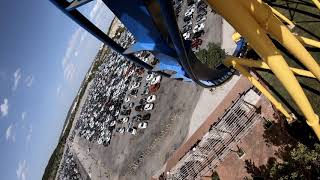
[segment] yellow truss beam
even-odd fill
[[[295,27],[295,24],[285,16],[275,9],[270,6],[269,6],[274,14],[279,18],[288,24],[289,28],[292,29]]]
[[[238,59],[230,57],[228,57],[224,62],[225,65],[228,66],[232,66],[236,69],[248,79],[266,98],[285,116],[288,122],[292,122],[294,120],[293,118],[282,105],[279,101],[278,102],[271,93],[254,77],[250,74],[248,70],[239,63]]]
[[[320,2],[317,0],[312,0],[314,3],[318,8],[319,10],[320,8]]]
[[[270,6],[269,6],[261,0],[239,0],[239,2],[252,16],[263,29],[280,43],[293,55],[309,70],[316,76],[320,82],[320,66],[311,55],[300,42],[281,21],[274,16]]]
[[[274,34],[281,43],[293,54],[300,57],[298,59],[308,66],[305,66],[320,80],[320,70],[319,66],[296,38],[292,34],[273,14],[269,6],[261,2],[261,0],[207,0],[208,4],[227,20],[250,44],[250,45],[259,55],[265,63],[269,66],[271,70],[283,85],[304,115],[307,120],[307,124],[312,128],[319,139],[320,139],[320,129],[319,118],[315,113],[309,101],[299,83],[283,57],[279,51],[268,36],[268,32]],[[298,52],[291,52],[294,51],[305,51],[304,53]],[[306,57],[301,57],[302,53],[306,55]]]
[[[244,66],[247,67],[257,68],[266,69],[270,70],[270,67],[264,62],[260,60],[252,60],[243,58],[239,58],[230,56],[224,61],[228,64],[230,64],[229,60],[230,61],[234,61],[239,64]],[[311,78],[315,78],[315,76],[309,71],[297,68],[289,67],[289,68],[294,74],[302,76]]]

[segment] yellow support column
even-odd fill
[[[260,56],[268,65],[272,71],[279,80],[283,85],[305,116],[307,120],[308,125],[312,127],[312,128],[320,140],[320,129],[319,118],[314,112],[311,105],[303,91],[297,80],[282,56],[270,39],[267,35],[266,31],[261,27],[249,12],[249,10],[245,9],[238,0],[207,0],[210,6],[214,9],[228,21],[244,38],[249,42],[251,46]],[[254,10],[254,6],[250,7]]]
[[[314,3],[318,8],[319,10],[320,8],[320,2],[317,0],[312,0]]]
[[[248,79],[263,95],[282,113],[286,118],[289,123],[290,123],[293,121],[293,117],[287,112],[280,102],[276,100],[270,92],[265,88],[263,86],[259,81],[255,78],[242,66],[234,59],[230,58],[227,58],[224,62],[225,65],[228,66],[232,66],[236,69]]]
[[[280,43],[289,50],[290,53],[292,54],[317,77],[320,82],[320,66],[311,55],[304,47],[300,42],[290,31],[281,21],[274,16],[272,11],[270,7],[261,0],[239,0],[241,3],[252,15],[261,26]]]
[[[312,39],[297,35],[295,35],[298,40],[306,45],[309,45],[315,47],[320,48],[320,42]]]
[[[275,9],[270,6],[269,6],[274,14],[279,18],[288,24],[289,28],[292,29],[295,27],[295,24],[291,21],[285,16],[279,12]]]
[[[250,67],[257,68],[266,69],[270,70],[269,66],[264,62],[260,60],[252,60],[243,58],[239,58],[231,56],[229,56],[228,59],[228,61],[235,61],[237,63],[246,67]],[[302,76],[311,78],[315,78],[316,79],[314,75],[309,71],[301,69],[290,67],[289,67],[290,69],[294,74]]]

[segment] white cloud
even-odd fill
[[[26,141],[28,144],[31,140],[33,130],[32,125],[30,125],[28,131],[28,133],[26,137]]]
[[[0,105],[0,108],[1,116],[4,117],[8,115],[9,107],[8,103],[8,99],[6,98],[5,97],[3,104]]]
[[[16,90],[19,84],[19,82],[21,78],[21,70],[19,67],[14,73],[14,83],[12,89],[14,92]]]
[[[59,84],[56,90],[58,97],[61,93],[62,86]]]
[[[21,119],[24,120],[27,114],[26,112],[22,112],[21,115]]]
[[[18,169],[16,171],[17,178],[20,180],[26,180],[27,175],[28,171],[27,163],[26,160],[22,160],[24,161],[19,161],[18,165]]]
[[[12,140],[14,143],[15,141],[15,135],[13,131],[15,130],[13,130],[14,126],[13,124],[10,124],[8,128],[6,130],[6,139],[7,141]]]
[[[68,63],[64,69],[64,75],[65,79],[70,81],[73,80],[74,77],[76,72],[76,65],[73,63],[69,63],[69,65]]]
[[[25,82],[25,83],[27,87],[31,87],[33,83],[34,79],[34,76],[32,75],[30,75],[26,77]]]
[[[68,43],[68,45],[61,63],[62,65],[64,75],[64,79],[68,81],[72,81],[75,76],[77,72],[78,66],[78,62],[75,62],[76,58],[74,57],[78,57],[81,53],[81,49],[80,49],[86,41],[88,37],[88,33],[86,31],[79,27],[72,35]],[[104,22],[105,24],[105,19],[102,18],[102,15],[106,13],[106,9],[110,12],[101,0],[98,0],[92,9],[89,14],[89,18],[92,22],[98,26],[101,26]]]

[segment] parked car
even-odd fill
[[[195,4],[195,1],[193,0],[187,0],[187,5],[189,6]]]
[[[198,14],[197,12],[198,16],[200,15],[201,16],[207,15],[207,11],[205,10],[201,10],[203,11],[199,11]]]
[[[130,95],[135,96],[137,95],[138,91],[138,89],[135,89],[131,91],[130,94]]]
[[[145,88],[147,89],[144,89],[143,93],[141,93],[141,95],[145,95],[149,94],[149,88]]]
[[[109,125],[109,126],[113,127],[111,126],[115,126],[116,122],[115,119],[114,121],[111,121]]]
[[[185,16],[183,20],[185,21],[183,22],[187,22],[190,21],[193,17],[192,13],[190,16]]]
[[[140,129],[144,129],[147,128],[148,124],[147,122],[140,122],[138,125],[139,130]]]
[[[149,92],[153,93],[159,90],[160,86],[160,83],[156,83],[158,84],[150,85],[148,88],[148,94]]]
[[[188,26],[192,26],[192,21],[190,21],[186,23],[183,27],[184,28]]]
[[[116,129],[116,133],[117,132],[121,134],[123,134],[124,133],[126,128],[124,127],[120,127]]]
[[[195,39],[193,38],[198,38],[202,36],[204,34],[204,30],[199,30],[201,31],[196,31],[198,32],[194,33],[192,38]]]
[[[142,117],[142,121],[143,120],[145,121],[150,120],[151,116],[151,115],[152,114],[148,113],[146,114]]]
[[[135,110],[138,112],[142,111],[143,107],[142,105],[139,105],[135,107]]]
[[[206,19],[206,16],[197,16],[196,21],[197,24],[202,23],[204,23]]]
[[[183,34],[183,38],[186,40],[190,39],[191,34],[189,33],[191,32],[187,32]]]
[[[206,8],[207,7],[198,7],[197,11],[198,15],[200,12],[207,11]]]
[[[131,114],[131,109],[126,109],[128,110],[123,110],[121,113],[121,115],[123,115],[127,116]]]
[[[155,77],[154,77],[151,82],[151,86],[152,85],[159,83],[160,83],[161,79],[161,76],[159,75]]]
[[[148,76],[147,74],[146,81],[149,81],[153,79],[154,75],[153,74],[149,74]]]
[[[141,121],[143,117],[139,114],[135,116],[131,119],[134,121]]]
[[[153,109],[154,108],[154,104],[153,103],[149,103],[145,105],[144,108],[145,111],[149,111]]]
[[[188,25],[190,26],[186,26],[183,30],[183,33],[185,33],[191,30],[192,29],[192,25]]]
[[[189,16],[193,14],[195,12],[195,8],[191,7],[193,8],[190,8],[186,11],[185,16]]]
[[[128,90],[132,90],[138,88],[141,84],[141,82],[136,82],[128,88],[130,89]]]
[[[201,24],[198,24],[194,27],[193,32],[194,33],[198,32],[199,31],[204,29],[205,25],[204,23],[199,23]]]
[[[192,40],[192,44],[191,47],[197,49],[198,49],[200,45],[201,45],[203,41],[201,39],[197,38],[196,38]]]
[[[128,127],[127,132],[133,135],[136,135],[137,131],[138,130],[134,127],[130,128],[129,129]]]
[[[146,101],[149,103],[154,102],[156,99],[156,95],[150,95],[152,96],[148,96]]]
[[[129,118],[130,117],[125,117],[120,120],[122,122],[120,123],[124,123],[128,122]]]
[[[126,97],[124,101],[125,102],[130,102],[130,97]]]
[[[197,5],[197,8],[202,8],[200,7],[205,8],[208,6],[204,1],[200,1]]]

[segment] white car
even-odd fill
[[[116,122],[115,119],[113,122],[112,120],[109,126],[111,127],[115,126]]]
[[[112,111],[114,109],[114,105],[113,105],[109,107],[109,111]]]
[[[120,129],[119,127],[118,133],[123,134],[125,131],[125,127],[121,127]]]
[[[154,105],[153,103],[148,103],[150,104],[146,104],[144,107],[144,110],[147,111],[149,111],[153,109]]]
[[[148,124],[147,122],[142,122],[138,124],[138,127],[139,129],[143,129],[147,128]]]
[[[185,14],[185,16],[189,16],[193,14],[195,10],[194,6],[193,8],[192,6],[190,9],[189,8]]]
[[[130,102],[130,97],[126,97],[124,101],[126,102]]]
[[[197,23],[204,23],[206,20],[206,16],[204,16],[200,19],[197,19]]]
[[[111,139],[110,135],[109,137],[108,135],[105,139],[106,142],[109,142]]]
[[[161,80],[161,76],[160,75],[158,76],[153,78],[151,82],[151,86],[152,85],[159,83]]]
[[[149,103],[150,103],[156,100],[156,95],[151,95],[149,96],[148,96],[146,101]]]
[[[194,27],[193,32],[194,33],[195,33],[199,31],[204,29],[204,23],[200,23],[202,24],[198,24]]]
[[[153,74],[149,74],[146,78],[146,81],[149,81],[153,79],[154,75]]]
[[[190,32],[187,32],[183,34],[183,38],[186,40],[190,38]]]
[[[114,115],[114,116],[118,116],[120,112],[119,110],[116,110],[115,114]]]
[[[100,137],[97,141],[97,142],[99,145],[103,143],[101,142],[103,142],[101,138]]]
[[[141,85],[141,82],[137,82],[135,83],[129,87],[129,91],[130,90],[137,88]]]
[[[128,122],[129,118],[127,117],[125,117],[121,119],[121,122],[124,123]]]

